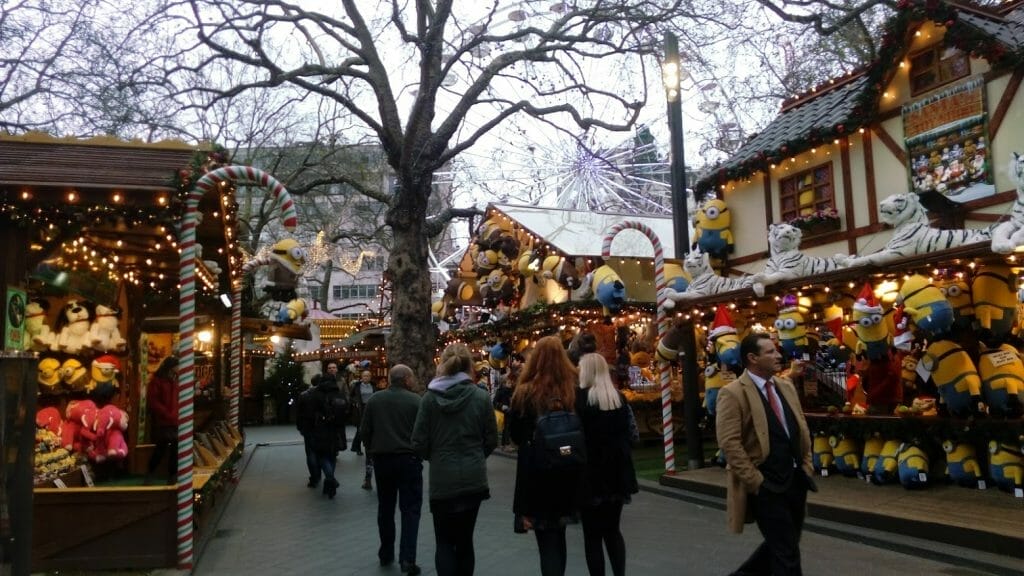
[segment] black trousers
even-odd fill
[[[177,461],[177,427],[173,426],[154,426],[152,432],[152,440],[155,445],[147,466],[147,475],[151,475],[155,473],[163,457],[167,455],[166,468],[167,477],[169,482],[174,482],[176,477]]]
[[[534,531],[539,551],[541,571],[541,576],[564,576],[567,560],[566,533],[566,526],[558,524],[548,529],[535,529]]]
[[[435,568],[438,576],[471,576],[475,569],[475,555],[473,547],[473,534],[481,500],[452,499],[459,501],[455,507],[444,501],[432,501],[431,504],[436,543],[435,560]]]
[[[606,548],[614,576],[621,576],[625,574],[626,556],[626,551],[624,539],[620,529],[620,523],[623,506],[623,500],[601,502],[599,505],[583,507],[581,511],[581,520],[584,538],[586,560],[590,576],[604,576],[605,570],[604,552]]]
[[[401,532],[398,557],[400,562],[415,563],[419,521],[421,516],[423,485],[422,475],[423,465],[419,458],[410,454],[374,454],[373,459],[376,470],[376,480],[378,504],[377,522],[380,539],[379,558],[384,561],[394,560],[394,546],[396,534],[395,519],[395,509],[397,503],[401,516]]]
[[[748,497],[748,506],[753,506],[754,517],[764,540],[748,559],[734,574],[738,576],[758,575],[771,576],[802,576],[799,543],[806,507],[807,489],[805,479],[798,477],[804,473],[795,469],[796,476],[784,492],[776,493],[762,488],[757,495]]]

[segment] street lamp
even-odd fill
[[[662,74],[666,92],[671,148],[671,163],[670,167],[675,255],[676,259],[684,259],[690,243],[688,229],[688,222],[681,100],[681,81],[686,73],[681,67],[676,36],[668,31],[665,37],[665,56],[662,68]],[[699,421],[701,417],[697,374],[696,347],[693,318],[686,316],[681,327],[683,334],[680,352],[683,358],[682,372],[684,399],[684,408],[688,469],[693,470],[703,466],[703,449]]]

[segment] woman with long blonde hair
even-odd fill
[[[606,360],[597,352],[583,355],[579,361],[580,379],[580,392],[576,401],[576,410],[582,422],[587,449],[587,459],[581,509],[581,516],[587,565],[591,576],[605,576],[604,552],[606,548],[614,576],[622,576],[625,572],[626,551],[624,539],[620,529],[622,507],[639,490],[632,458],[632,442],[636,440],[630,426],[630,408],[623,395],[613,385]]]
[[[540,339],[526,361],[515,387],[507,420],[512,440],[519,447],[513,508],[517,533],[533,529],[538,545],[542,576],[558,576],[565,573],[566,557],[565,524],[575,519],[578,509],[576,502],[579,491],[580,471],[546,471],[536,468],[532,442],[538,417],[554,410],[574,411],[577,372],[557,336],[549,336]]]

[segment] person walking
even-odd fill
[[[401,572],[414,576],[422,572],[416,564],[417,536],[422,504],[422,461],[413,451],[412,434],[420,404],[420,397],[412,391],[416,384],[414,373],[407,365],[398,364],[390,369],[387,388],[370,397],[366,404],[360,429],[368,459],[372,458],[376,471],[378,510],[377,520],[380,543],[378,555],[382,567],[394,562],[395,524],[394,515],[397,502],[401,515],[401,536],[398,556]]]
[[[421,403],[414,427],[412,441],[415,452],[429,462],[429,498],[436,540],[435,567],[438,576],[461,576],[473,574],[475,567],[473,534],[481,501],[490,497],[486,466],[486,459],[497,445],[496,421],[488,394],[475,385],[473,358],[468,346],[454,342],[441,353],[436,377],[430,382]]]
[[[296,403],[296,426],[303,440],[309,477],[308,478],[307,487],[314,488],[318,486],[321,478],[321,468],[314,448],[313,437],[313,430],[315,418],[315,407],[313,401],[313,393],[323,376],[315,375],[311,382],[311,387],[305,390],[300,394]]]
[[[625,575],[626,557],[625,541],[620,529],[620,520],[624,504],[629,503],[632,495],[639,491],[632,456],[632,443],[637,440],[630,424],[630,410],[623,394],[616,389],[611,379],[607,361],[598,353],[586,353],[579,359],[579,378],[580,390],[576,400],[576,410],[581,419],[586,440],[587,454],[581,512],[587,566],[590,576],[605,576],[604,553],[606,549],[613,575],[620,576]]]
[[[332,379],[337,383],[340,392],[344,399],[348,402],[349,394],[349,389],[347,384],[344,380],[343,374],[339,371],[339,367],[336,362],[332,361],[327,363],[323,373],[321,374],[321,378],[328,377]],[[346,426],[342,425],[340,431],[341,436],[340,440],[341,446],[341,450],[347,449],[348,443]],[[351,405],[350,400],[347,404]]]
[[[496,388],[493,399],[493,405],[494,409],[502,414],[502,419],[503,423],[500,434],[500,445],[504,451],[510,445],[510,438],[508,420],[508,415],[511,409],[511,400],[513,392],[513,388],[509,379],[505,374],[498,374],[496,380]]]
[[[720,389],[717,400],[716,436],[727,462],[727,514],[730,531],[741,533],[746,519],[751,516],[765,539],[733,575],[801,576],[799,541],[806,510],[807,490],[817,491],[812,475],[810,435],[795,388],[790,380],[776,376],[781,367],[781,355],[767,333],[754,333],[741,340],[740,351],[746,369],[739,378]],[[799,375],[802,371],[800,363],[794,360],[790,375]]]
[[[360,428],[360,423],[365,405],[369,398],[376,390],[372,381],[372,375],[370,371],[366,370],[361,372],[360,378],[350,382],[349,393],[350,394],[349,401],[355,416],[356,430],[352,444],[351,451],[359,455],[363,455]],[[368,482],[364,482],[364,488],[369,489]]]
[[[323,494],[333,499],[336,494],[339,483],[335,477],[335,467],[338,452],[343,449],[342,439],[348,408],[348,403],[335,380],[328,376],[321,376],[310,393],[309,401],[312,406],[313,419],[311,427],[311,442],[318,466],[324,477]]]
[[[148,462],[144,483],[150,484],[162,459],[167,455],[166,483],[174,483],[175,479],[177,456],[176,452],[177,440],[178,413],[177,368],[179,362],[176,356],[168,356],[162,361],[149,380],[146,397],[146,406],[151,428],[151,439],[155,446]]]
[[[543,471],[534,466],[537,458],[533,444],[537,418],[551,411],[573,411],[575,404],[576,370],[557,336],[548,336],[540,339],[526,361],[512,395],[511,410],[506,421],[512,440],[518,447],[513,509],[516,516],[515,528],[518,533],[533,529],[537,541],[542,576],[555,576],[564,574],[567,560],[565,526],[577,518],[581,470],[559,471]]]

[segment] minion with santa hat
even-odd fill
[[[888,326],[884,319],[884,312],[881,305],[876,298],[870,285],[866,283],[863,287],[854,303],[851,316],[853,329],[858,339],[855,350],[858,355],[865,354],[869,360],[887,360],[892,339]]]
[[[715,318],[708,334],[709,341],[714,345],[715,353],[719,363],[734,374],[742,373],[740,350],[740,339],[729,315],[728,306],[719,303],[716,310]]]

